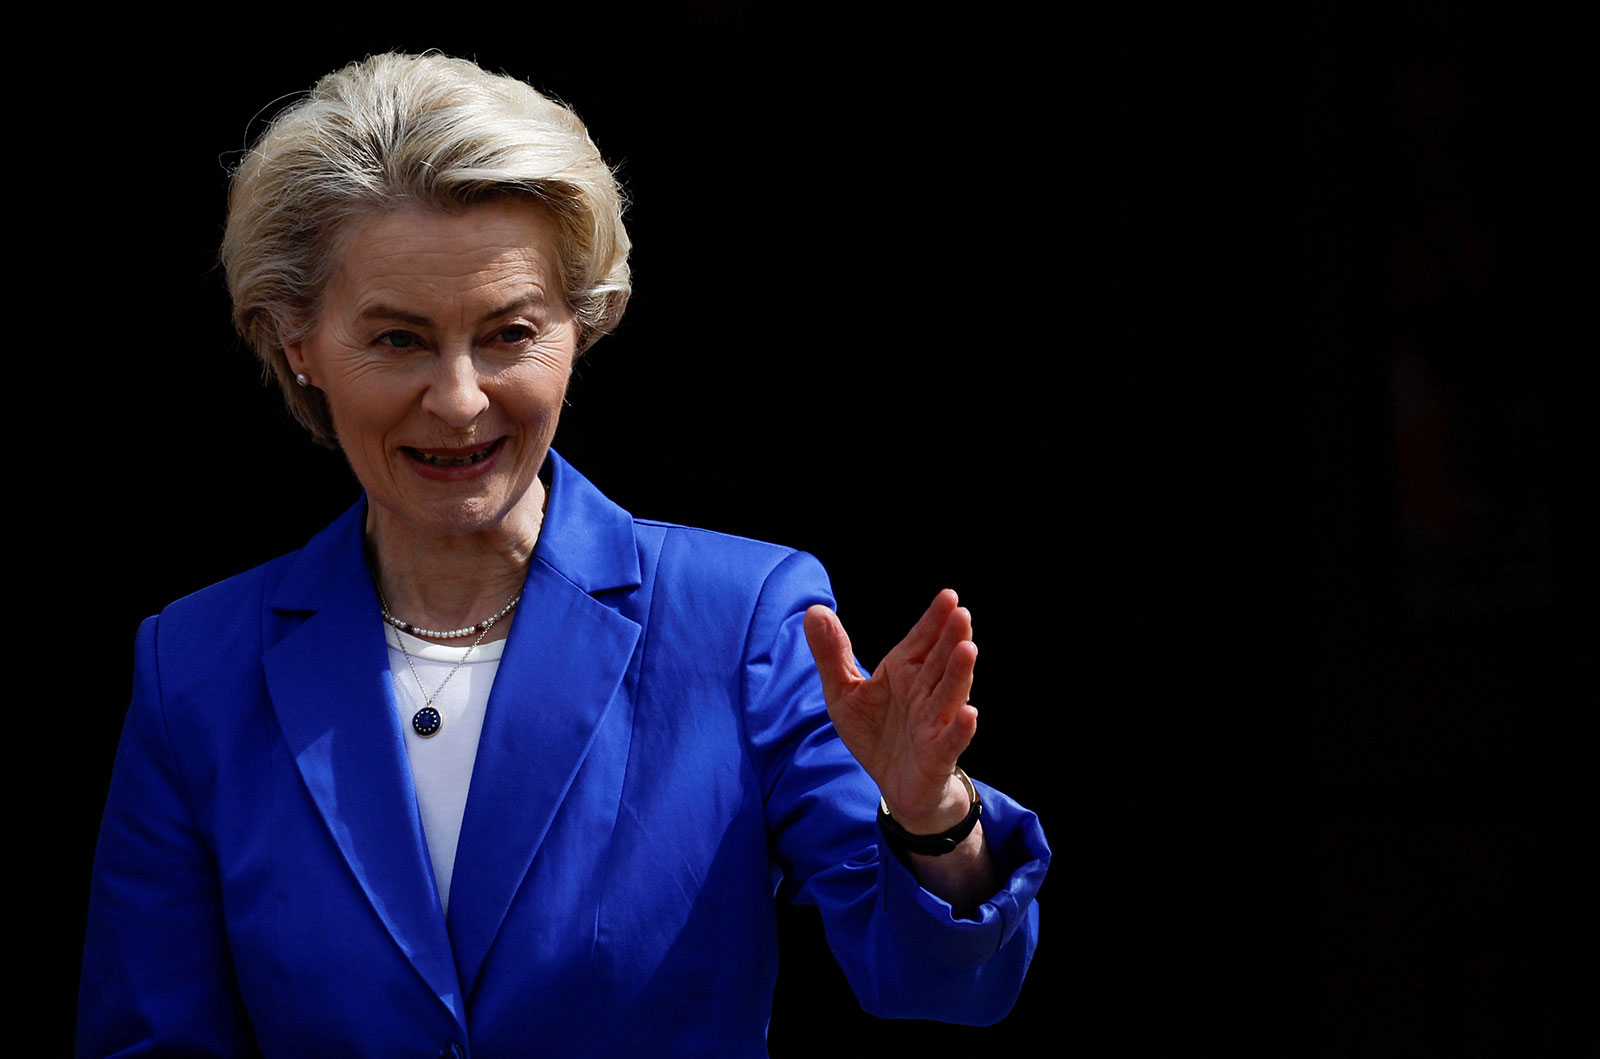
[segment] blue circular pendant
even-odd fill
[[[433,707],[429,706],[419,709],[412,719],[412,727],[419,736],[425,738],[433,736],[440,729],[442,722],[441,714]]]

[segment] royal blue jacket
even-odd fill
[[[448,921],[441,911],[396,712],[377,600],[363,555],[364,502],[294,553],[174,603],[139,630],[135,687],[97,850],[79,1013],[79,1054],[186,1053],[292,1056],[763,1055],[777,966],[774,896],[778,886],[820,909],[830,944],[865,1009],[876,1014],[984,1023],[1000,1019],[1013,1003],[1038,937],[1034,896],[1050,856],[1035,816],[986,785],[984,826],[1006,880],[973,921],[958,920],[883,848],[875,823],[876,789],[831,729],[801,624],[808,605],[833,602],[825,573],[811,556],[767,544],[630,517],[552,452],[547,463],[548,511],[488,704],[458,848]]]

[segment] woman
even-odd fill
[[[97,853],[80,1007],[79,1054],[148,1049],[281,1055],[511,1054],[762,1054],[776,968],[774,886],[820,908],[831,944],[865,1008],[880,1014],[984,1023],[1012,1004],[1037,936],[1036,890],[1050,855],[1033,815],[956,768],[973,731],[971,617],[946,590],[869,679],[857,670],[820,566],[801,552],[629,517],[549,449],[574,359],[617,323],[630,292],[617,185],[576,117],[523,84],[444,57],[383,55],[334,73],[272,124],[235,174],[223,252],[238,325],[317,441],[340,447],[365,491],[359,504],[297,552],[177,602],[140,629],[136,685]]]

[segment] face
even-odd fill
[[[340,267],[328,286],[317,325],[303,340],[284,346],[290,365],[325,394],[342,450],[370,498],[369,531],[377,535],[516,535],[538,525],[538,492],[528,492],[548,451],[575,356],[578,328],[561,288],[555,225],[538,205],[506,199],[452,214],[419,207],[355,222],[344,235]]]

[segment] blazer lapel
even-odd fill
[[[398,729],[376,595],[366,568],[362,544],[365,502],[358,504],[304,548],[269,604],[269,636],[282,635],[264,653],[266,678],[273,705],[297,767],[329,831],[389,934],[430,988],[458,1019],[464,1019],[460,988],[427,853],[402,736]]]
[[[640,635],[640,625],[593,595],[640,585],[640,572],[630,516],[605,498],[552,451],[547,469],[552,479],[546,518],[489,700],[461,832],[453,878],[449,929],[463,992],[469,998],[509,908],[593,744],[597,730],[617,699]]]

